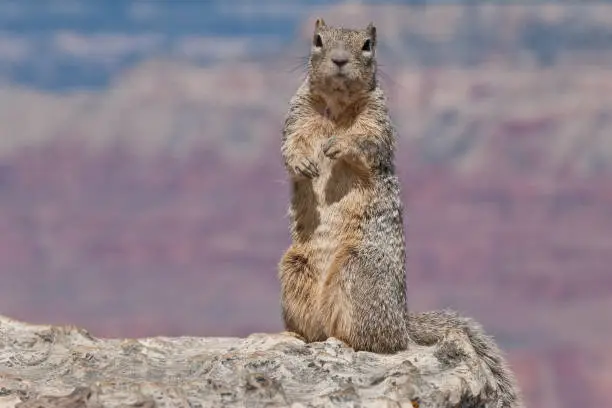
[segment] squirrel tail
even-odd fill
[[[410,313],[409,318],[409,335],[412,341],[420,345],[430,345],[441,341],[449,330],[460,330],[466,334],[474,350],[481,360],[489,369],[493,376],[495,382],[494,386],[499,398],[499,408],[524,408],[523,404],[514,375],[506,362],[503,354],[496,344],[492,337],[486,334],[480,324],[471,318],[463,317],[451,310],[442,310],[422,313]]]

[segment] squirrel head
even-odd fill
[[[309,78],[311,91],[322,96],[328,101],[339,100],[353,100],[374,89],[376,85],[376,60],[375,56],[376,40],[376,29],[372,22],[364,30],[350,29],[327,26],[322,18],[316,20],[309,61]]]

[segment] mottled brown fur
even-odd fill
[[[388,118],[384,96],[374,81],[375,63],[373,48],[376,40],[375,28],[371,26],[362,31],[329,28],[319,22],[316,27],[308,79],[302,86],[293,101],[286,123],[282,152],[291,178],[293,193],[291,207],[293,244],[286,253],[280,263],[284,319],[288,330],[297,332],[308,341],[324,340],[332,335],[358,349],[386,352],[394,352],[407,347],[404,280],[398,275],[403,270],[399,264],[391,268],[396,274],[388,274],[388,268],[375,272],[357,259],[380,259],[381,265],[403,260],[403,230],[389,231],[401,255],[377,247],[375,225],[381,218],[401,217],[400,200],[388,194],[398,182],[391,169],[394,136]],[[384,288],[392,292],[387,295],[394,302],[370,302]],[[315,38],[320,35],[325,43],[334,45],[317,47]],[[331,60],[337,57],[347,59],[341,67]],[[361,51],[366,40],[371,46],[370,51]],[[384,200],[377,204],[377,197]]]
[[[406,305],[405,244],[400,186],[394,168],[395,132],[390,120],[384,94],[376,80],[376,29],[371,23],[364,31],[329,27],[320,18],[315,25],[307,77],[291,101],[283,132],[281,152],[291,182],[292,194],[290,209],[292,244],[279,262],[282,314],[287,330],[311,342],[336,337],[355,349],[381,353],[393,353],[407,348],[410,341],[420,344],[441,342],[451,329],[467,333],[475,350],[495,376],[495,392],[499,393],[500,408],[521,407],[512,375],[496,346],[474,321],[444,312],[409,315]]]

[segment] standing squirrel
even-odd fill
[[[281,153],[292,184],[290,210],[292,244],[279,262],[282,314],[286,330],[309,342],[320,341],[333,337],[343,341],[354,349],[380,353],[394,353],[408,348],[410,344],[434,344],[443,340],[449,331],[461,331],[467,335],[475,351],[493,374],[500,407],[513,408],[522,406],[514,378],[498,348],[475,321],[444,311],[410,314],[406,307],[405,243],[400,185],[394,167],[395,131],[390,119],[384,94],[377,81],[376,46],[376,27],[371,23],[363,30],[330,27],[320,18],[315,24],[307,76],[291,101],[283,132]]]

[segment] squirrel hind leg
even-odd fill
[[[388,354],[407,349],[409,339],[407,333],[405,301],[403,297],[387,291],[388,285],[380,285],[379,277],[389,276],[384,264],[374,266],[363,260],[359,252],[355,250],[346,249],[339,252],[327,273],[321,292],[320,309],[327,336],[341,340],[356,350]],[[381,268],[379,274],[371,268]]]
[[[279,263],[279,275],[281,286],[281,305],[282,317],[286,331],[298,334],[308,342],[325,340],[325,334],[319,316],[315,313],[316,293],[318,282],[317,275],[310,265],[306,252],[290,246]]]

